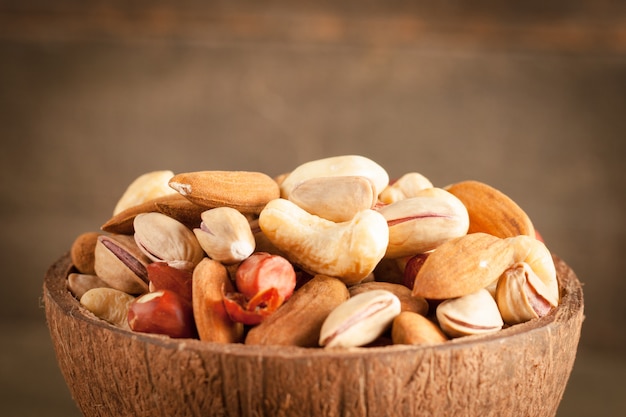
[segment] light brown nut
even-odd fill
[[[293,170],[285,177],[280,186],[281,198],[289,199],[292,192],[297,186],[303,182],[314,178],[336,176],[358,176],[368,178],[374,186],[376,196],[388,185],[389,181],[388,173],[379,164],[368,158],[358,155],[341,155],[307,162],[297,167]]]
[[[467,210],[461,201],[453,195],[440,188],[429,188],[418,192],[416,196],[399,201],[382,207],[378,210],[387,220],[389,228],[389,242],[385,257],[390,258],[397,258],[426,252],[434,249],[446,241],[466,234],[469,226],[469,218]]]
[[[132,235],[134,232],[134,228],[133,223],[136,216],[143,213],[160,212],[159,205],[160,203],[171,204],[171,201],[181,199],[188,201],[183,197],[178,194],[172,194],[165,196],[156,198],[128,208],[120,212],[109,219],[101,226],[101,230],[113,234],[123,234]]]
[[[224,306],[223,299],[223,294],[234,290],[226,269],[221,263],[205,257],[194,269],[192,280],[192,303],[196,326],[200,340],[221,343],[236,343],[241,341],[243,337],[243,325],[231,320]]]
[[[174,292],[169,290],[158,290],[138,297],[129,305],[128,318],[128,323],[131,330],[138,332],[166,335],[173,338],[197,338],[197,333],[192,308],[192,304]]]
[[[193,232],[183,224],[178,221],[163,214],[154,212],[155,213],[143,213],[136,216],[134,222],[134,239],[140,250],[150,259],[155,262],[165,261],[172,266],[183,268],[191,268],[199,263],[205,255],[203,250]]]
[[[535,237],[534,227],[529,217],[521,207],[509,197],[502,192],[489,185],[478,181],[468,180],[450,185],[444,188],[461,200],[468,210],[470,222],[468,233],[481,232],[491,234],[498,237],[505,238],[520,235]]]
[[[408,198],[417,196],[421,190],[434,187],[431,181],[421,174],[416,172],[410,172],[412,173],[407,173],[391,184],[386,187],[380,194],[379,198],[382,203],[389,204]]]
[[[200,171],[194,172],[177,174],[170,180],[169,185],[189,200],[208,209],[223,206],[235,208],[243,213],[259,213],[268,202],[280,196],[279,186],[271,177],[259,172],[237,171]]]
[[[228,207],[220,207],[204,211],[201,216],[202,220],[200,227],[192,229],[201,247],[210,258],[228,264],[233,264],[242,261],[248,257],[254,252],[256,243],[248,220],[245,216],[235,209]]]
[[[499,309],[503,319],[507,324],[515,324],[524,322],[535,318],[542,317],[549,313],[552,309],[558,305],[558,299],[551,294],[549,290],[528,264],[524,262],[520,262],[515,264],[504,272],[498,281],[495,293],[495,298]]]
[[[383,256],[388,242],[388,227],[383,215],[373,210],[365,210],[358,213],[349,222],[335,223],[310,214],[288,200],[280,198],[269,202],[261,213],[259,219],[259,225],[267,238],[292,262],[308,272],[336,277],[348,285],[359,282],[370,274]]]
[[[289,300],[257,326],[253,327],[248,333],[245,343],[255,345],[288,345],[306,347],[314,347],[318,346],[319,335],[323,322],[333,309],[349,298],[349,292],[345,285],[338,279],[322,275],[316,275],[293,294]]]
[[[458,297],[472,293],[484,288],[493,282],[512,264],[513,254],[513,248],[507,241],[485,233],[473,233],[445,242],[430,254],[419,269],[413,285],[413,295],[423,297],[427,299],[445,299]]]
[[[207,207],[200,206],[190,201],[186,198],[178,193],[154,201],[158,210],[157,211],[179,221],[191,229],[199,227],[201,220],[201,213],[205,211]]]
[[[402,311],[393,321],[391,335],[393,344],[399,344],[414,345],[443,343],[449,339],[438,326],[427,318],[420,314],[409,311]]]
[[[176,192],[170,188],[168,184],[169,179],[173,177],[174,173],[169,170],[160,170],[145,173],[136,178],[127,188],[116,204],[113,213],[115,215],[129,208],[142,204],[155,198],[165,196]]]
[[[513,263],[522,262],[526,263],[543,283],[545,285],[547,292],[546,296],[553,300],[560,300],[559,288],[554,261],[551,253],[544,243],[532,237],[521,235],[505,239],[514,248]]]
[[[289,196],[289,200],[310,213],[334,222],[343,222],[352,219],[356,213],[362,210],[373,208],[377,201],[376,189],[369,178],[358,176],[331,176],[329,177],[317,177],[302,181],[293,188]]]
[[[111,287],[130,294],[141,294],[149,291],[146,266],[150,261],[146,255],[138,248],[132,236],[124,235],[101,235],[98,239],[95,249],[95,260],[94,267],[96,274]]]
[[[468,335],[492,333],[500,330],[504,324],[496,303],[494,299],[486,289],[481,289],[476,292],[457,298],[446,300],[437,306],[436,315],[439,324],[442,330],[450,337],[459,337]]]
[[[110,286],[100,278],[98,276],[90,274],[75,273],[69,273],[68,278],[67,286],[69,291],[78,299],[80,299],[84,293],[93,288],[109,288]]]
[[[97,240],[101,233],[97,232],[87,232],[79,235],[74,241],[71,247],[70,252],[71,259],[74,266],[80,273],[94,275],[95,273],[94,267],[95,257],[95,248]]]
[[[384,290],[372,290],[353,296],[338,306],[328,315],[321,328],[319,344],[327,348],[340,347],[353,347],[362,346],[372,342],[384,333],[390,326],[393,320],[401,311],[401,304],[399,299],[391,292]]]
[[[84,293],[79,302],[89,311],[99,318],[119,327],[130,330],[127,318],[130,304],[134,301],[135,297],[124,292],[113,288],[93,288]]]
[[[378,290],[385,290],[390,292],[397,296],[401,304],[401,311],[409,311],[424,315],[428,314],[429,304],[423,297],[414,297],[411,290],[404,285],[385,282],[372,281],[372,282],[359,283],[350,287],[349,286],[350,296],[354,296],[367,291]]]

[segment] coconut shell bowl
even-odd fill
[[[67,276],[75,269],[68,254],[55,261],[44,278],[43,295],[46,316],[58,363],[73,398],[85,416],[425,416],[509,416],[548,417],[556,414],[574,363],[583,320],[583,295],[581,285],[572,269],[561,259],[554,257],[561,294],[561,303],[546,316],[506,328],[493,334],[468,336],[433,345],[401,345],[332,349],[213,343],[192,339],[173,339],[166,336],[133,332],[116,327],[96,317],[84,308],[67,289]]]

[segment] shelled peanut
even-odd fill
[[[103,319],[130,330],[223,343],[269,344],[327,348],[397,344],[442,343],[451,338],[492,332],[548,314],[559,302],[559,290],[552,255],[537,235],[527,214],[509,197],[489,185],[475,181],[464,181],[439,188],[420,173],[409,172],[391,183],[385,169],[365,156],[345,155],[307,162],[274,179],[260,172],[230,171],[204,171],[175,174],[165,170],[144,174],[130,184],[99,232],[88,232],[76,238],[70,253],[76,270],[68,280],[68,288],[88,310]]]

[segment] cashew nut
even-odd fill
[[[348,285],[359,282],[373,271],[386,252],[389,236],[387,222],[381,214],[371,209],[360,211],[349,221],[336,223],[308,213],[287,199],[276,199],[269,202],[260,214],[259,225],[265,236],[295,264],[312,273],[327,275],[338,278]]]

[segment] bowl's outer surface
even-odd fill
[[[555,416],[574,363],[583,319],[583,295],[580,283],[572,270],[560,258],[554,257],[563,294],[560,306],[546,317],[505,329],[493,335],[465,337],[436,346],[393,346],[339,350],[213,344],[190,339],[176,340],[160,336],[134,333],[116,328],[86,312],[66,289],[66,278],[72,267],[69,255],[63,255],[47,272],[44,282],[44,301],[47,320],[60,368],[74,399],[85,416],[366,416],[522,416],[526,417]]]

